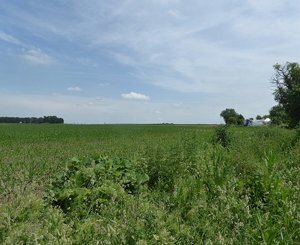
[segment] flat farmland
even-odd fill
[[[0,243],[10,244],[179,244],[296,244],[300,239],[300,177],[300,131],[271,127],[220,127],[205,125],[99,125],[1,124],[0,129]]]

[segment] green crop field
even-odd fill
[[[221,127],[194,125],[49,125],[1,124],[0,129],[0,244],[300,244],[300,131],[269,127]]]

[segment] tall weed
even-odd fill
[[[217,143],[223,146],[224,147],[229,147],[232,141],[232,135],[230,131],[229,132],[229,127],[228,125],[224,125],[222,126],[218,126],[215,131],[213,139],[214,144],[215,143]]]

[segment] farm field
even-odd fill
[[[0,129],[0,244],[300,244],[300,131],[271,127],[222,127],[195,125],[50,125],[1,124]]]

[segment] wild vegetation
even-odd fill
[[[274,127],[227,127],[171,125],[16,125],[2,124],[0,130],[0,244],[7,244],[194,244],[297,244],[300,240],[300,130],[290,130]]]

